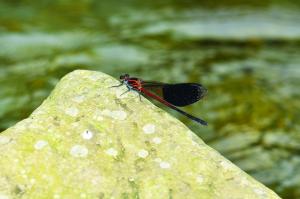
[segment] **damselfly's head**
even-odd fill
[[[130,77],[129,74],[122,74],[124,75],[120,75],[120,80],[122,81],[126,80]]]

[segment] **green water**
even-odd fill
[[[173,0],[149,2],[143,1],[101,1],[83,0],[74,2],[66,0],[46,1],[0,1],[0,129],[3,130],[28,116],[48,95],[60,78],[67,73],[76,69],[85,69],[98,70],[117,77],[124,72],[146,79],[170,82],[200,82],[209,89],[208,96],[200,102],[184,109],[210,122],[208,127],[202,127],[167,109],[166,110],[177,116],[210,145],[257,179],[273,189],[284,198],[300,198],[300,108],[299,94],[300,78],[300,2],[292,1],[246,1],[242,4],[238,1],[178,1]]]

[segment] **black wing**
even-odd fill
[[[198,101],[202,98],[204,97],[207,92],[207,89],[202,86],[201,84],[193,83],[184,83],[172,84],[168,84],[157,82],[143,82],[143,87],[146,88],[150,89],[161,88],[162,90],[162,95],[163,99],[172,104],[180,107],[189,105],[194,103]]]

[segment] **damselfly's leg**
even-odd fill
[[[128,89],[128,90],[124,92],[119,96],[121,96],[126,93],[130,91],[132,89]]]
[[[112,86],[109,88],[118,87],[119,87],[123,85],[125,83],[123,82],[122,82],[118,85]]]

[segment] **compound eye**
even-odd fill
[[[120,75],[120,78],[121,80],[125,78],[125,75]]]
[[[121,80],[129,78],[129,74],[123,74],[125,75],[121,75],[120,78]]]

